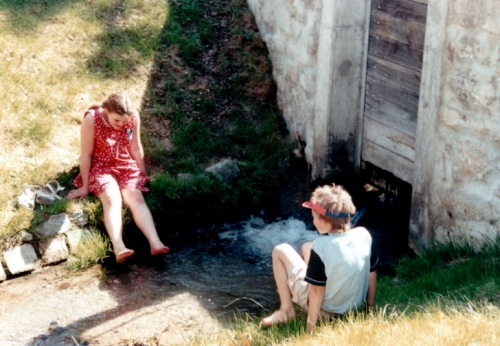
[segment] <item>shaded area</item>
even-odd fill
[[[265,44],[260,37],[253,18],[245,1],[212,1],[186,0],[171,3],[167,20],[161,34],[161,40],[152,69],[148,89],[143,98],[142,111],[144,115],[144,145],[147,151],[147,164],[155,176],[150,185],[152,191],[145,196],[158,226],[167,228],[167,233],[185,235],[197,228],[206,228],[226,222],[234,222],[261,211],[272,209],[279,197],[279,192],[287,178],[288,158],[291,146],[286,127],[276,102],[276,86],[273,81],[271,64]],[[203,172],[205,168],[225,158],[231,158],[238,163],[240,175],[230,182],[225,182]]]
[[[74,0],[0,0],[0,10],[2,10],[6,13],[3,20],[8,30],[17,35],[30,35],[34,33],[39,25],[46,21],[57,21],[56,16],[68,6],[74,2]]]

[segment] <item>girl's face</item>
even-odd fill
[[[118,130],[120,129],[131,120],[129,115],[122,115],[114,112],[106,111],[107,117],[107,119],[109,123],[114,129]]]

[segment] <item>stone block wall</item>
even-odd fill
[[[306,143],[304,151],[307,162],[311,165],[313,179],[322,176],[332,170],[350,170],[359,166],[362,110],[364,103],[364,78],[366,67],[367,37],[370,0],[354,2],[339,0],[247,0],[263,39],[267,45],[273,65],[273,76],[278,86],[278,103],[293,139],[300,139]]]
[[[427,28],[417,138],[417,156],[412,213],[411,232],[417,241],[424,245],[430,241],[465,240],[477,248],[499,235],[500,205],[500,80],[500,7],[496,0],[429,0]]]
[[[308,125],[308,120],[314,112],[314,101],[316,85],[317,53],[319,29],[321,13],[321,1],[307,0],[277,0],[273,1],[259,0],[248,0],[249,6],[254,15],[262,37],[267,46],[273,66],[273,75],[278,88],[278,103],[293,139],[300,138],[304,140],[313,136],[312,129]]]

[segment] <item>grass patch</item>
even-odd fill
[[[22,193],[24,184],[44,185],[50,179],[57,179],[68,191],[77,172],[79,152],[79,129],[83,111],[89,104],[98,102],[111,92],[125,90],[130,94],[141,112],[143,120],[143,135],[148,173],[158,182],[150,184],[151,192],[147,199],[158,225],[168,224],[169,228],[190,226],[199,227],[215,222],[235,220],[271,205],[285,175],[290,144],[287,138],[286,127],[276,104],[276,88],[272,81],[271,66],[264,43],[257,34],[257,29],[245,1],[222,0],[214,2],[187,0],[172,2],[164,0],[128,0],[117,3],[111,0],[80,1],[59,0],[37,1],[0,1],[0,75],[6,77],[0,101],[7,106],[0,114],[1,135],[0,146],[0,211],[4,217],[0,221],[0,237],[8,237],[23,229],[34,229],[40,218],[37,210],[31,213],[16,208],[16,197]],[[227,157],[238,161],[242,174],[231,183],[224,183],[211,176],[202,177],[205,168]],[[88,198],[90,226],[102,229],[102,210],[94,198]],[[59,202],[44,208],[45,214],[54,214],[71,208],[71,204]],[[179,180],[178,174],[192,173],[196,179],[188,183]],[[189,212],[194,209],[202,210],[198,225]],[[129,225],[130,213],[125,210],[125,226]],[[172,147],[164,145],[169,140]]]
[[[78,271],[94,265],[103,263],[104,259],[108,257],[112,252],[109,238],[97,230],[82,232],[82,238],[78,246],[71,252],[67,262],[68,269],[72,271]]]
[[[78,1],[61,0],[31,1],[18,0],[14,1],[0,0],[0,74],[2,78],[2,90],[0,102],[6,105],[0,112],[0,205],[0,242],[23,229],[29,230],[36,226],[39,218],[38,211],[27,211],[17,207],[17,197],[23,192],[24,184],[34,184],[42,186],[48,181],[55,178],[68,190],[72,188],[71,182],[75,175],[80,150],[79,129],[84,109],[92,103],[99,102],[109,93],[124,90],[129,93],[139,108],[150,77],[149,72],[156,54],[168,12],[167,0],[126,0],[118,3],[112,0]],[[48,213],[56,213],[66,209],[65,203],[56,203],[43,209]],[[102,227],[102,220],[95,221],[91,218],[92,226]]]
[[[160,48],[143,108],[147,117],[144,128],[149,137],[146,149],[149,164],[155,167],[156,176],[147,199],[156,222],[168,224],[169,228],[201,227],[210,226],[218,222],[229,222],[263,209],[276,202],[276,196],[285,178],[291,144],[287,137],[287,130],[276,103],[276,87],[272,81],[271,66],[265,44],[257,35],[258,30],[244,0],[207,2],[199,0],[184,0],[170,4],[168,18],[162,32]],[[230,183],[218,181],[215,177],[201,177],[205,168],[225,158],[231,158],[239,164],[240,175]],[[167,138],[171,140],[173,147],[167,149],[160,144]],[[168,125],[168,131],[160,131],[156,128],[159,123]],[[187,173],[194,175],[194,180],[186,181],[182,177]]]
[[[475,251],[466,244],[440,244],[424,252],[420,257],[404,258],[394,265],[394,275],[380,274],[377,287],[376,308],[371,314],[351,312],[340,318],[329,321],[321,321],[315,336],[305,335],[306,314],[300,309],[297,319],[288,323],[263,329],[259,325],[262,316],[239,315],[215,333],[197,335],[183,344],[188,345],[347,345],[442,345],[446,346],[463,345],[497,345],[500,341],[500,238],[487,244],[479,251]]]

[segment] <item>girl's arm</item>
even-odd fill
[[[89,115],[85,117],[81,126],[81,143],[80,166],[80,173],[82,181],[82,187],[76,190],[70,191],[67,198],[82,198],[88,194],[89,175],[91,164],[91,160],[94,147],[94,141],[95,129],[94,120],[92,116]]]
[[[132,158],[136,161],[139,168],[140,169],[145,172],[144,153],[141,141],[140,130],[140,118],[139,113],[135,110],[135,131],[133,131],[131,145],[131,154]]]
[[[318,319],[325,290],[325,286],[317,286],[311,284],[310,286],[308,306],[308,313],[306,325],[306,333],[311,334],[309,333],[314,333]]]

